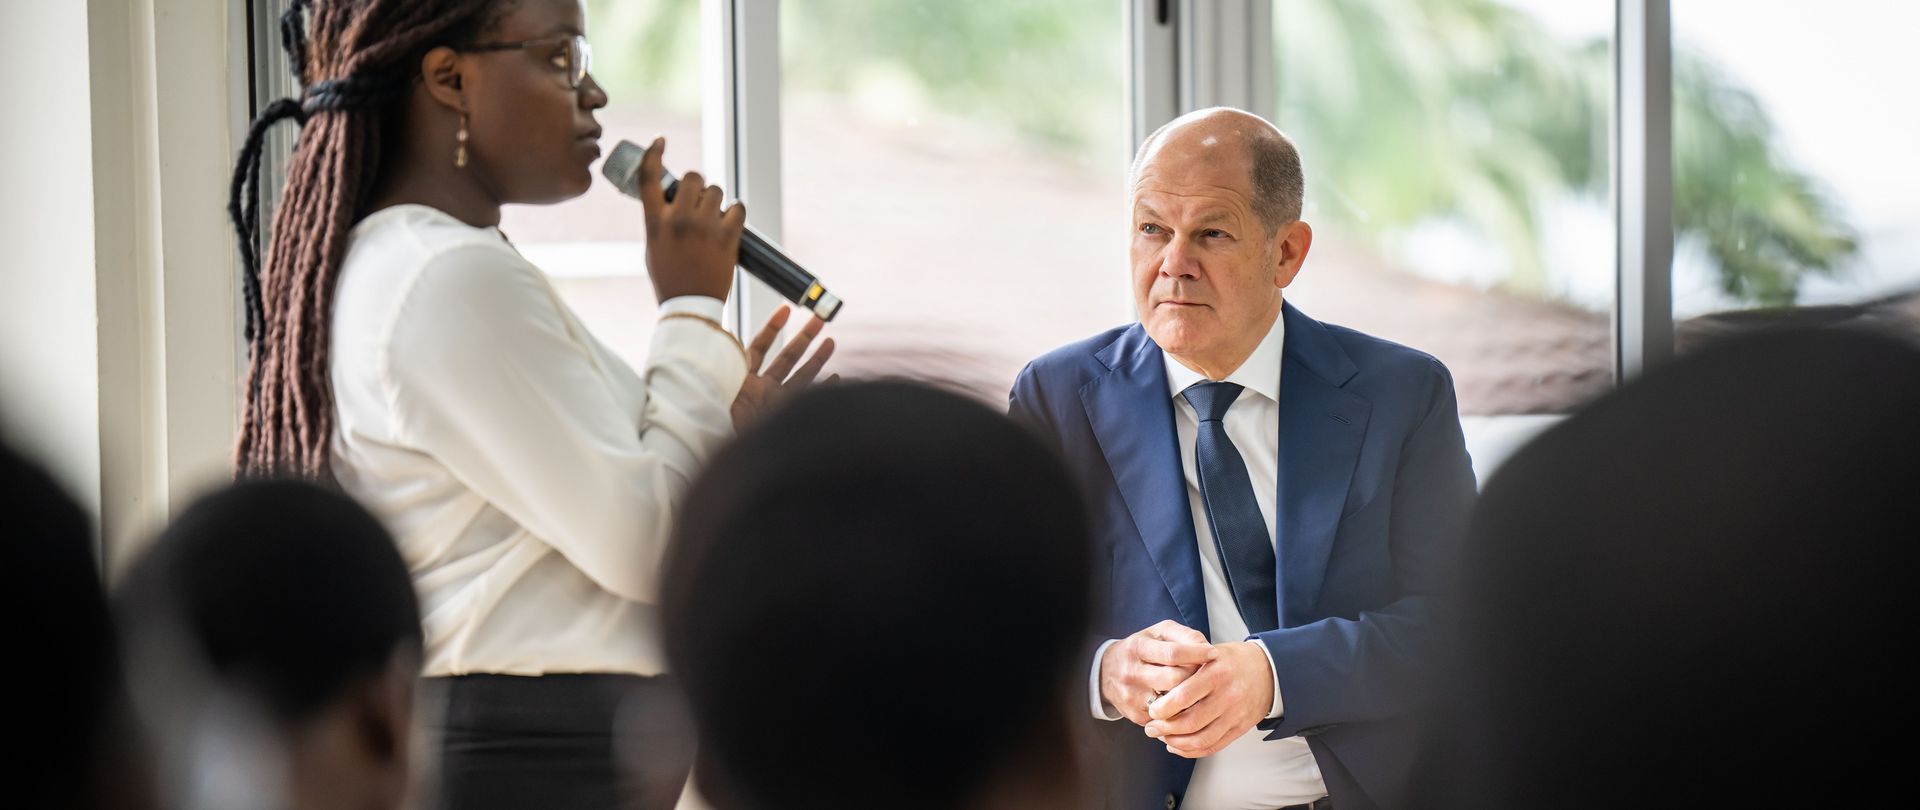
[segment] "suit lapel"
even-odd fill
[[[1279,411],[1279,448],[1276,502],[1278,583],[1282,626],[1296,627],[1313,617],[1346,498],[1371,412],[1371,403],[1341,387],[1359,371],[1324,326],[1287,304],[1283,307],[1286,329]]]
[[[1080,396],[1095,436],[1141,538],[1186,626],[1205,634],[1210,632],[1192,519],[1164,366],[1159,350],[1137,324],[1097,355],[1110,372],[1081,388]]]

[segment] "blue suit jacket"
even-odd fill
[[[1448,576],[1475,490],[1450,374],[1430,355],[1340,327],[1321,324],[1286,303],[1279,413],[1276,557],[1280,629],[1258,635],[1271,652],[1284,701],[1284,717],[1261,725],[1270,740],[1305,734],[1339,810],[1410,807],[1407,783],[1415,752],[1409,717],[1427,680],[1434,642],[1428,627],[1435,593]],[[1209,632],[1200,565],[1162,353],[1137,323],[1056,350],[1030,363],[1013,384],[1009,412],[1053,440],[1086,489],[1097,539],[1096,586],[1105,587],[1104,609],[1096,611],[1097,638],[1121,638],[1167,618]],[[1164,810],[1183,799],[1194,763],[1168,753],[1131,723],[1091,721],[1115,779],[1110,806]]]

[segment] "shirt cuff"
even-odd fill
[[[1093,717],[1100,720],[1116,721],[1124,718],[1105,702],[1101,695],[1100,682],[1101,663],[1108,648],[1120,640],[1114,639],[1102,643],[1097,649],[1092,661],[1089,678],[1090,709]]]
[[[691,315],[712,321],[716,324],[722,323],[724,304],[720,299],[702,295],[683,295],[669,299],[660,305],[658,313],[660,317],[679,315]]]
[[[1273,699],[1271,709],[1265,719],[1270,720],[1280,718],[1284,712],[1284,705],[1278,680],[1277,671],[1271,652],[1263,640],[1256,637],[1250,637],[1246,640],[1256,643],[1267,657],[1269,664],[1270,672],[1273,677]]]

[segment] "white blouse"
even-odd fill
[[[421,600],[426,644],[425,675],[603,672],[658,674],[666,669],[657,624],[656,581],[675,506],[705,459],[732,434],[730,406],[747,373],[741,344],[719,326],[720,301],[691,296],[666,301],[639,375],[588,332],[541,273],[492,228],[475,228],[429,206],[405,205],[377,211],[352,229],[335,296],[330,370],[338,417],[331,446],[333,470],[342,487],[385,520],[411,570]]]

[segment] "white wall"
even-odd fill
[[[0,410],[9,442],[48,464],[73,495],[97,513],[100,502],[100,451],[91,131],[89,97],[88,5],[74,2],[8,2],[0,3],[0,128]]]
[[[108,570],[118,570],[173,510],[202,490],[225,479],[236,416],[241,350],[234,244],[225,217],[228,179],[248,108],[244,0],[5,0],[0,3],[0,423],[11,442],[43,460],[99,519]]]

